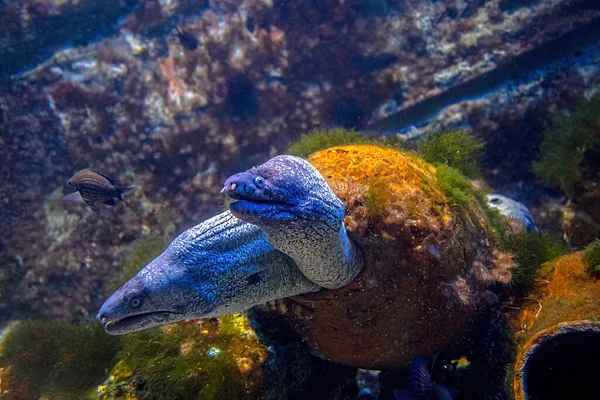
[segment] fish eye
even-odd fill
[[[133,297],[129,302],[131,307],[133,308],[137,308],[141,306],[142,304],[142,299],[139,297]]]
[[[257,176],[254,181],[255,186],[260,189],[264,188],[265,184],[265,180],[263,177],[259,176]]]

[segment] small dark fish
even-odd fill
[[[419,357],[415,357],[411,363],[409,370],[409,390],[394,390],[394,394],[397,400],[452,400],[458,393],[440,384],[433,382],[431,375],[423,358]]]
[[[176,26],[176,31],[175,35],[179,38],[180,43],[184,49],[189,51],[193,51],[197,49],[199,44],[199,40],[191,33],[189,31],[183,30]]]
[[[247,30],[251,33],[254,33],[255,27],[255,22],[253,17],[248,17],[246,21],[246,26]]]
[[[118,200],[123,202],[123,195],[132,191],[136,187],[124,186],[118,186],[118,182],[110,178],[98,171],[91,169],[83,169],[75,174],[67,183],[68,186],[76,190],[80,195],[82,200],[92,208],[96,208],[101,204],[112,206],[116,205]],[[68,200],[73,194],[65,196]]]

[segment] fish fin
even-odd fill
[[[116,206],[117,202],[115,198],[111,198],[104,201],[103,204],[111,206]]]
[[[98,211],[99,209],[99,204],[96,202],[91,201],[84,199],[83,199],[86,204],[92,209],[95,211]]]
[[[442,385],[434,384],[434,388],[435,398],[438,400],[454,400],[452,399],[456,396],[453,396],[449,389]]]
[[[393,390],[394,395],[397,400],[414,400],[414,398],[408,391],[401,389],[400,390],[396,389],[397,390]]]
[[[122,202],[123,201],[123,197],[124,195],[134,191],[137,188],[134,186],[121,186],[119,187],[115,187],[118,193],[119,198]]]
[[[431,375],[423,358],[417,356],[412,360],[409,370],[409,384],[412,392],[418,397],[429,395],[433,392],[433,386],[431,378]]]
[[[447,388],[448,391],[452,399],[456,398],[459,394],[459,390],[452,388]]]
[[[114,186],[118,185],[118,181],[108,176],[97,170],[90,168],[88,169],[100,175],[106,179]]]
[[[63,197],[63,201],[77,203],[84,204],[85,202],[81,195],[78,191],[76,191],[66,195]]]

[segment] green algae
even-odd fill
[[[123,336],[119,358],[148,386],[148,390],[153,396],[163,399],[234,399],[254,398],[260,383],[261,364],[266,356],[266,348],[259,343],[246,318],[240,314],[215,319],[176,324],[157,329],[146,330]]]
[[[501,248],[514,254],[518,267],[513,272],[513,281],[518,292],[524,293],[531,288],[540,268],[543,264],[569,252],[568,244],[559,237],[547,232],[524,232],[511,235],[502,239]]]
[[[586,268],[594,274],[600,275],[600,239],[596,239],[596,240],[589,244],[583,251],[582,260]]]
[[[366,139],[359,133],[353,130],[341,128],[335,128],[333,129],[316,129],[303,135],[294,143],[288,148],[288,154],[305,158],[311,154],[321,150],[336,146],[365,143]]]
[[[454,168],[447,165],[436,163],[436,177],[438,185],[444,194],[448,202],[451,206],[466,205],[473,197],[473,190],[471,184],[461,172]]]
[[[430,163],[439,163],[455,169],[459,171],[464,175],[470,178],[475,178],[481,175],[479,165],[479,161],[484,144],[467,132],[460,130],[445,132],[439,130],[430,133],[428,137],[419,144],[417,152],[421,158]]]
[[[546,132],[540,148],[540,159],[532,164],[534,173],[543,178],[551,184],[559,187],[567,194],[572,196],[576,185],[582,178],[581,164],[584,158],[585,153],[595,147],[600,147],[600,94],[587,101],[584,105],[567,116],[557,120],[552,128]]]
[[[367,209],[371,214],[375,214],[379,213],[384,212],[387,206],[391,200],[391,194],[389,190],[389,185],[384,181],[376,180],[370,183],[364,196],[364,204]]]
[[[72,323],[64,321],[49,322],[41,321],[22,321],[11,327],[0,347],[0,363],[2,388],[14,398],[81,399],[84,394],[102,381],[117,352],[119,339],[106,334],[99,323]]]
[[[377,145],[401,150],[406,149],[407,145],[404,140],[394,136],[386,137],[379,137],[375,135],[367,133],[360,133],[351,129],[339,128],[331,129],[316,129],[303,135],[289,147],[287,153],[299,157],[306,158],[311,154],[331,147],[348,145],[365,144]]]

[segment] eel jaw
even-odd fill
[[[176,322],[186,319],[181,314],[168,311],[154,311],[152,312],[147,312],[134,315],[126,316],[122,318],[117,318],[109,319],[105,317],[101,319],[101,323],[104,325],[106,333],[113,335],[121,335],[158,326]]]
[[[240,191],[238,186],[234,184],[224,188],[224,192],[228,198],[237,200],[229,205],[230,210],[234,216],[247,222],[265,228],[272,223],[279,224],[283,221],[293,220],[293,209],[295,204],[288,202],[273,199],[263,196],[256,195],[256,196],[249,195]]]

